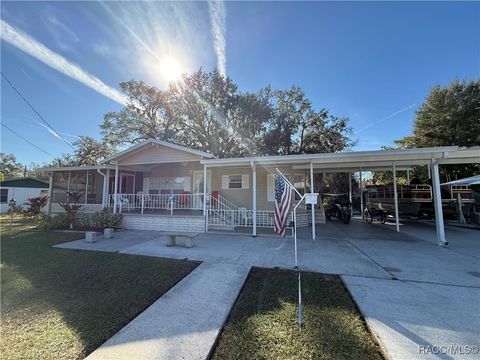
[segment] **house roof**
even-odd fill
[[[160,145],[181,151],[192,154],[196,155],[202,158],[215,158],[212,154],[205,152],[188,148],[187,147],[160,140],[154,139],[149,139],[130,147],[102,161],[101,164],[105,164],[113,162],[113,163],[121,158],[128,156],[133,152],[137,151],[144,147],[146,147],[153,144]]]
[[[45,188],[49,188],[49,184],[46,182],[36,179],[32,177],[26,177],[22,178],[17,178],[6,180],[0,182],[0,187],[4,188],[7,187],[30,188],[39,188],[43,189]]]
[[[430,164],[433,160],[441,164],[480,163],[480,147],[462,148],[455,146],[450,146],[446,147],[439,147],[404,149],[327,153],[274,156],[252,157],[238,158],[201,160],[201,163],[208,167],[231,166],[247,166],[253,163],[260,165],[271,165],[292,164],[295,169],[304,169],[309,168],[311,163],[314,168],[324,171],[337,170],[341,169],[346,171],[351,170],[389,169],[394,165],[401,167],[401,166],[424,165]]]
[[[71,171],[84,171],[88,170],[107,169],[115,169],[115,166],[110,165],[106,164],[103,164],[99,165],[92,165],[86,166],[88,165],[78,166],[73,166],[55,167],[51,167],[41,168],[40,171],[49,172],[57,172],[62,171],[60,172]]]

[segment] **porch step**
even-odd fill
[[[209,223],[208,228],[210,230],[220,230],[233,231],[234,229],[234,227],[230,225],[223,225],[219,224],[211,225]]]

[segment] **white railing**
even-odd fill
[[[232,209],[208,209],[208,226],[225,226],[233,229],[236,227],[253,227],[253,218],[254,214],[253,210],[244,208]],[[274,210],[257,210],[256,215],[256,226],[260,228],[274,228]],[[303,213],[297,214],[297,226],[308,226],[309,218],[307,212]],[[286,226],[290,228],[293,221],[293,213],[291,213]]]
[[[432,201],[432,189],[430,185],[424,184],[419,185],[411,185],[397,186],[398,199],[410,199],[418,201]],[[394,195],[394,190],[393,185],[388,185],[382,186],[374,185],[372,186],[368,186],[367,189],[368,198],[373,199],[393,199]]]
[[[140,193],[138,194],[117,194],[117,205],[120,213],[121,211],[139,210],[143,213],[144,210],[154,210],[158,209],[175,210],[183,209],[184,210],[203,210],[203,201],[204,197],[202,193],[190,194],[148,194]],[[108,203],[109,207],[113,208],[115,201],[115,194],[110,194]]]

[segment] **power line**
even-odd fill
[[[3,123],[0,124],[3,126],[12,133],[29,144],[37,149],[42,152],[51,157],[53,157],[52,155],[38,146],[22,136]]]
[[[55,135],[66,143],[73,149],[75,150],[75,147],[67,140],[58,133],[43,117],[34,107],[20,92],[6,76],[2,70],[1,74],[2,76],[7,82],[14,90],[24,101],[38,116],[52,131]]]

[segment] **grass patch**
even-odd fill
[[[80,238],[78,233],[60,233],[36,232],[33,222],[24,218],[17,218],[12,229],[8,231],[8,218],[1,216],[1,289],[2,319],[0,352],[5,359],[76,359],[83,358],[108,339],[196,267],[198,262],[175,260],[133,255],[51,248],[51,245]]]
[[[245,285],[233,309],[211,359],[290,359],[384,359],[373,341],[362,318],[349,294],[338,277],[312,273],[302,273],[302,288],[304,325],[301,336],[298,333],[297,320],[297,275],[294,271],[253,268]]]

